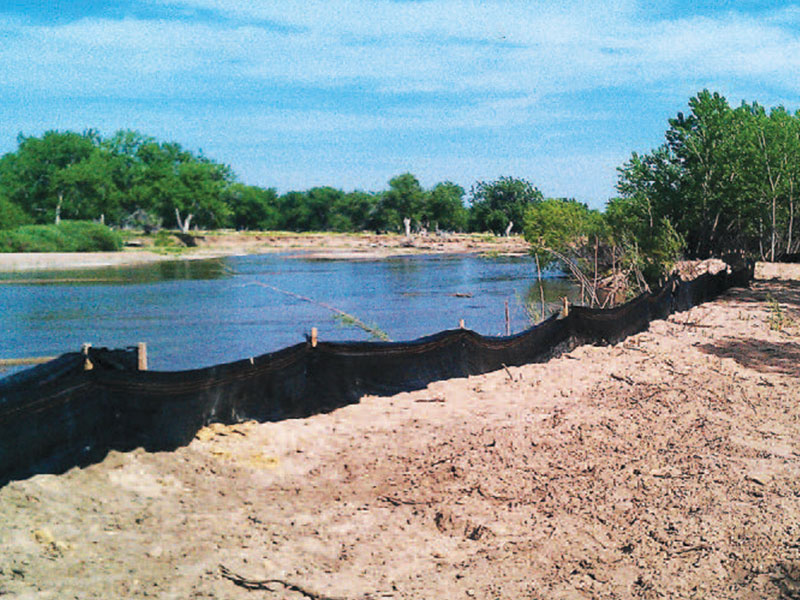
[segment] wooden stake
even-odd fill
[[[318,339],[318,331],[316,327],[312,327],[311,332],[311,344],[313,348],[317,347]]]
[[[137,346],[137,366],[139,371],[144,371],[148,370],[147,357],[147,346],[145,342],[139,342]]]
[[[93,370],[93,365],[89,357],[89,350],[91,347],[91,343],[83,343],[81,349],[81,353],[85,356],[84,363],[84,370]]]
[[[507,336],[511,334],[510,316],[509,309],[509,305],[508,300],[505,300],[505,331]]]
[[[465,323],[464,319],[460,319],[459,322],[459,328],[461,329],[465,329]]]
[[[569,304],[567,296],[563,297],[563,305],[562,316],[566,318],[569,314]]]

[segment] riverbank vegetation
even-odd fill
[[[604,298],[623,298],[647,289],[667,275],[677,260],[717,257],[739,260],[747,258],[773,261],[800,251],[800,242],[796,229],[797,196],[800,189],[800,113],[791,113],[781,106],[768,110],[755,102],[732,108],[723,96],[705,90],[689,100],[689,113],[670,118],[664,144],[647,154],[634,153],[619,169],[618,196],[608,201],[603,213],[569,199],[543,200],[527,209],[524,232],[534,251],[548,261],[556,261],[565,266],[590,294],[590,302],[600,302],[598,288],[613,293]]]
[[[634,153],[619,169],[618,197],[610,199],[602,212],[574,200],[546,198],[529,180],[512,177],[476,182],[468,193],[460,186],[445,180],[426,190],[411,172],[393,176],[385,190],[367,191],[320,187],[280,194],[274,189],[240,183],[231,168],[172,142],[163,142],[134,131],[121,131],[106,139],[92,129],[82,133],[50,131],[39,137],[19,136],[17,150],[0,157],[0,230],[5,230],[3,248],[35,248],[30,238],[50,239],[37,248],[56,247],[60,238],[49,229],[28,229],[35,225],[58,226],[62,220],[94,221],[118,229],[213,229],[358,232],[363,231],[401,232],[464,231],[503,234],[523,233],[543,261],[557,261],[585,284],[624,281],[639,290],[664,276],[677,259],[732,255],[773,260],[800,251],[795,215],[800,179],[800,116],[781,107],[768,110],[755,102],[732,108],[721,95],[704,90],[689,100],[689,111],[669,120],[664,144],[647,154]]]
[[[106,139],[92,129],[82,133],[49,131],[40,137],[19,136],[17,150],[0,157],[0,230],[31,224],[57,224],[64,220],[92,220],[116,227],[150,230],[165,227],[187,232],[192,228],[213,229],[359,232],[364,231],[468,231],[521,232],[525,204],[541,199],[541,193],[526,180],[503,177],[494,182],[477,182],[468,202],[464,188],[445,180],[425,190],[414,175],[406,172],[391,179],[386,190],[371,192],[357,190],[348,192],[327,186],[278,194],[275,189],[241,184],[230,168],[172,142],[162,142],[134,131],[121,131]]]
[[[76,221],[65,221],[58,225],[25,225],[12,229],[0,230],[0,252],[89,252],[116,251],[122,249],[122,235],[99,223]]]

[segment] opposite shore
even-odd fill
[[[11,272],[138,265],[171,260],[195,260],[263,253],[286,253],[291,257],[326,260],[375,260],[420,254],[462,254],[469,253],[495,255],[523,256],[528,253],[528,243],[521,236],[499,237],[483,234],[415,235],[410,238],[394,234],[357,234],[315,233],[301,234],[278,232],[248,233],[222,232],[209,232],[192,236],[196,245],[192,247],[183,246],[155,247],[150,236],[138,236],[128,243],[134,245],[117,252],[35,253],[0,253],[0,272]]]

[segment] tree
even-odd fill
[[[98,147],[87,158],[63,168],[54,176],[59,192],[63,195],[64,205],[60,215],[64,218],[78,220],[99,220],[118,223],[121,217],[120,196],[113,179],[113,168],[111,164],[115,158],[107,151]]]
[[[656,227],[667,222],[685,242],[687,255],[698,258],[735,252],[776,259],[781,252],[791,252],[797,243],[794,228],[795,197],[800,178],[800,118],[779,107],[768,112],[755,102],[732,109],[721,95],[704,90],[689,100],[690,112],[669,120],[665,144],[649,155],[635,155],[620,168],[618,189],[622,198],[632,201],[632,206],[646,211]]]
[[[373,228],[380,229],[385,229],[398,231],[404,229],[404,222],[407,218],[410,225],[420,225],[420,220],[425,197],[425,193],[416,177],[410,173],[404,173],[393,178],[389,182],[389,189],[383,193],[378,203],[377,209],[371,220]]]
[[[258,187],[235,183],[229,189],[226,201],[230,209],[233,226],[238,230],[276,230],[280,225],[280,216],[277,205],[277,194],[275,189],[271,188],[266,189]]]
[[[505,231],[511,226],[509,231],[521,231],[523,227],[524,217],[529,207],[543,200],[543,195],[535,186],[526,180],[509,177],[501,177],[497,180],[492,182],[478,181],[471,191],[471,204],[470,227],[471,231],[491,231],[495,233],[501,233]]]
[[[368,228],[371,216],[376,207],[377,201],[376,195],[360,191],[355,191],[344,194],[335,201],[330,218],[331,229],[341,232],[354,231],[362,231]]]
[[[454,183],[448,181],[436,184],[432,190],[428,193],[422,210],[423,220],[430,224],[434,229],[453,231],[465,231],[468,221],[468,213],[463,201],[465,190]]]
[[[32,218],[16,204],[0,195],[0,230],[11,229],[32,223]]]
[[[21,208],[38,223],[59,222],[62,211],[74,211],[73,207],[68,206],[70,199],[64,198],[70,185],[69,179],[59,174],[64,170],[88,158],[96,148],[96,134],[91,131],[81,134],[70,132],[48,131],[41,138],[18,136],[19,147],[16,152],[5,155],[0,162],[0,193]]]
[[[343,196],[343,192],[332,188],[313,188],[305,192],[289,192],[279,198],[279,206],[284,228],[294,231],[324,231],[329,229],[330,214],[333,204]]]

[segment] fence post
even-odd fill
[[[317,347],[318,339],[318,330],[316,327],[312,327],[311,330],[311,344],[313,348]]]
[[[89,351],[91,347],[91,343],[83,343],[81,348],[81,352],[84,356],[84,371],[93,370],[93,365],[89,357]]]
[[[147,346],[145,342],[139,342],[137,345],[137,367],[139,371],[144,371],[148,370],[147,357]]]

